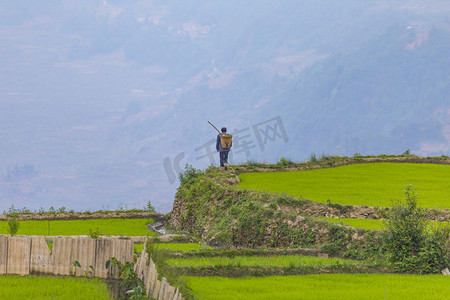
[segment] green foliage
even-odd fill
[[[97,230],[95,231],[91,231],[93,230],[89,229],[89,236],[94,239],[99,239],[99,238],[101,234],[98,227],[97,226]]]
[[[397,201],[388,213],[388,219],[385,224],[385,229],[383,232],[384,246],[389,259],[396,271],[402,272],[407,271],[411,272],[436,273],[449,264],[449,251],[448,247],[449,239],[449,227],[433,227],[429,228],[429,211],[423,208],[418,207],[417,202],[417,193],[412,185],[408,184],[405,190],[406,201]]]
[[[72,269],[71,267],[70,272],[70,274],[75,277],[77,272],[77,268],[81,268],[81,265],[76,259],[72,264],[74,268]]]
[[[296,164],[289,159],[284,158],[286,157],[281,157],[279,161],[277,163],[278,166],[287,167],[295,165]]]
[[[145,289],[143,281],[139,278],[138,274],[134,270],[134,262],[127,262],[123,264],[118,260],[114,257],[105,262],[105,268],[108,269],[108,276],[112,276],[112,270],[115,269],[118,277],[122,279],[122,281],[120,285],[127,288],[127,294],[130,294],[135,297],[132,299],[144,299],[145,293]]]
[[[55,216],[59,214],[89,214],[98,213],[102,214],[115,213],[123,213],[144,212],[149,211],[148,203],[144,209],[140,209],[132,208],[130,209],[121,207],[116,210],[106,210],[90,211],[89,209],[84,211],[76,211],[73,209],[68,210],[63,206],[57,209],[52,206],[47,210],[42,207],[37,210],[31,210],[25,207],[21,209],[15,208],[14,204],[6,211],[4,209],[3,214],[9,216],[13,214],[19,215],[24,214],[31,215],[35,214],[40,215]]]
[[[53,240],[52,240],[49,238],[45,238],[46,243],[51,252],[52,252],[53,244]]]
[[[126,292],[129,296],[130,295],[129,299],[147,299],[146,294],[144,289],[139,286],[137,286],[132,289],[131,289]]]
[[[185,171],[179,174],[180,187],[181,186],[182,186],[187,189],[188,189],[192,186],[199,176],[204,174],[204,172],[198,169],[196,169],[192,166],[188,164],[186,164],[185,169]]]
[[[336,208],[337,209],[343,214],[352,209],[352,207],[347,205],[345,206],[342,205],[337,203],[331,203],[330,199],[327,200],[327,205],[330,207]]]
[[[263,209],[260,205],[255,203],[251,201],[246,201],[245,204],[240,206],[241,210],[240,214],[237,218],[237,230],[234,236],[234,242],[239,245],[247,245],[251,247],[264,244],[265,232],[267,225],[268,219],[263,217]]]
[[[408,149],[401,155],[406,156],[410,156],[411,155],[410,150],[411,149]]]
[[[296,206],[300,206],[304,204],[304,199],[300,199],[302,200],[286,195],[288,194],[283,193],[280,195],[278,195],[274,203],[278,204],[282,204],[295,207]]]
[[[93,266],[91,265],[89,265],[88,269],[84,268],[83,269],[85,278],[91,277],[95,277],[95,271]]]
[[[295,246],[313,246],[318,241],[319,227],[328,226],[317,220],[305,220],[303,226],[295,222],[296,216],[292,215],[288,216],[283,210],[283,205],[296,207],[300,208],[308,202],[303,199],[298,199],[285,195],[272,195],[265,193],[253,192],[220,185],[221,176],[225,178],[226,174],[211,177],[212,170],[207,169],[205,176],[196,181],[188,188],[179,189],[176,196],[176,200],[179,204],[177,211],[175,211],[178,230],[186,231],[195,236],[201,238],[207,237],[214,244],[229,247],[239,246],[252,248],[264,246],[278,247]]]
[[[446,267],[449,267],[450,263],[450,238],[450,227],[447,225],[432,225],[427,232],[425,242],[423,247],[418,253],[421,269],[425,273],[438,273]]]
[[[337,253],[343,250],[345,245],[349,240],[349,233],[347,229],[334,223],[329,223],[328,228],[330,239],[329,238],[330,243],[322,247],[322,251],[324,251],[328,253]]]
[[[146,211],[151,212],[155,212],[155,208],[152,206],[151,201],[148,201],[144,209]]]
[[[16,235],[20,227],[20,223],[19,222],[17,219],[17,215],[13,214],[10,218],[7,222],[8,222],[8,233],[12,236]]]
[[[66,211],[66,208],[63,206],[57,210],[57,213],[62,214],[68,213]]]

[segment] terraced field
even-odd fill
[[[341,223],[341,224],[350,226],[356,228],[363,228],[367,230],[381,230],[383,227],[383,221],[378,219],[366,219],[344,218],[327,218],[323,217],[318,219],[329,221],[327,222],[336,223]]]
[[[417,192],[418,205],[425,208],[450,209],[450,186],[447,179],[450,174],[450,161],[443,158],[397,157],[341,158],[333,157],[322,161],[271,165],[239,166],[227,173],[211,168],[202,173],[198,172],[195,184],[182,185],[172,212],[171,224],[198,237],[208,236],[204,241],[224,246],[210,250],[169,255],[162,265],[182,278],[195,299],[447,299],[450,292],[450,277],[439,275],[401,275],[394,272],[413,274],[438,273],[448,267],[449,257],[445,251],[448,229],[433,224],[448,225],[448,211],[424,211],[422,222],[428,227],[421,236],[425,241],[413,250],[420,251],[420,257],[411,250],[410,261],[392,260],[390,255],[398,249],[396,244],[387,238],[392,231],[376,232],[383,229],[385,220],[376,218],[398,218],[405,222],[414,222],[412,216],[418,216],[412,191]],[[397,200],[402,202],[392,209],[377,209],[351,206],[393,207]],[[398,209],[404,205],[412,205],[407,212],[398,217]],[[293,168],[310,168],[302,171],[292,171]],[[350,226],[335,226],[332,222]],[[326,168],[333,164],[341,164],[336,167]],[[438,259],[433,266],[432,258]],[[238,182],[235,173],[240,173]]]
[[[219,300],[226,299],[284,299],[288,300],[295,299],[446,299],[446,295],[450,292],[450,278],[442,275],[411,275],[389,274],[369,274],[365,273],[355,274],[324,274],[285,276],[241,277],[233,277],[233,273],[228,273],[227,277],[219,276],[181,276],[191,293],[197,299]],[[215,257],[203,257],[207,253],[213,256],[215,252],[220,253],[221,249],[210,249],[206,251],[198,251],[198,257],[193,249],[188,257],[173,258],[166,260],[167,264],[175,268],[182,267],[198,268],[201,270],[208,266],[211,270],[218,270],[222,268],[229,271],[233,268],[262,268],[270,266],[291,266],[291,268],[299,268],[308,266],[319,269],[324,266],[349,265],[357,265],[361,262],[336,258],[324,258],[312,256],[292,255],[246,256],[243,249],[242,256],[228,257],[223,256]]]
[[[350,226],[356,228],[363,228],[367,230],[379,230],[383,229],[383,220],[381,219],[366,219],[344,218],[329,218],[324,217],[318,219],[329,221],[327,222],[336,223],[341,223],[341,224]],[[448,222],[432,222],[432,224],[441,225],[447,225],[450,223]]]
[[[20,300],[23,299],[59,299],[63,300],[68,299],[90,299],[94,300],[101,299],[111,299],[107,288],[104,282],[98,279],[91,279],[67,277],[39,276],[18,276],[8,275],[6,276],[0,276],[0,299]]]
[[[204,245],[196,243],[154,243],[156,244],[152,244],[159,249],[163,249],[168,250],[175,252],[181,252],[194,251],[212,249],[211,247]],[[138,253],[141,253],[143,249],[144,244],[135,244],[134,247],[134,251]]]
[[[403,163],[385,162],[387,163],[377,163],[355,164],[330,168],[285,172],[272,172],[244,173],[239,175],[240,181],[239,188],[279,193],[284,193],[294,197],[307,199],[317,202],[325,203],[329,201],[345,205],[361,205],[387,207],[391,205],[391,201],[404,198],[403,190],[408,182],[413,185],[420,196],[419,205],[423,207],[434,208],[450,208],[450,185],[448,181],[450,174],[450,165]]]
[[[148,219],[90,219],[86,220],[54,220],[50,221],[44,220],[38,220],[20,221],[20,227],[17,234],[22,235],[44,235],[48,236],[69,235],[89,235],[90,231],[94,232],[98,231],[102,235],[144,236],[154,236],[155,234],[147,229],[147,223],[152,221]],[[8,228],[7,221],[0,221],[0,234],[8,234]]]
[[[431,275],[426,276],[414,275],[370,274],[321,274],[319,275],[285,276],[235,278],[213,277],[185,277],[187,283],[196,299],[220,300],[231,299],[253,299],[257,300],[270,299],[285,300],[302,299],[430,299],[447,299],[450,292],[450,280],[449,276]]]
[[[276,256],[237,256],[232,258],[228,257],[214,257],[194,258],[190,258],[168,259],[167,264],[174,266],[212,266],[216,267],[225,266],[229,267],[252,266],[293,266],[291,267],[300,266],[320,266],[351,265],[358,264],[359,262],[350,260],[335,258],[323,258],[311,256],[291,255],[282,255]]]

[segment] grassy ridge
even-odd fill
[[[159,249],[169,250],[175,252],[181,251],[179,252],[196,251],[202,250],[213,249],[209,246],[195,243],[154,243],[156,244],[152,244]],[[140,253],[142,252],[144,244],[135,244],[134,247],[134,251]]]
[[[244,266],[296,266],[300,265],[307,266],[318,266],[343,265],[351,265],[359,263],[356,261],[334,258],[322,258],[311,256],[287,255],[282,255],[280,256],[271,256],[267,257],[257,256],[238,256],[233,258],[225,257],[190,258],[168,259],[167,264],[174,266],[237,266],[235,267]]]
[[[419,205],[431,208],[450,208],[450,186],[447,179],[450,175],[450,165],[402,163],[369,163],[348,165],[332,168],[287,172],[276,172],[246,173],[239,175],[241,181],[239,187],[249,189],[260,190],[277,193],[284,193],[298,198],[302,197],[313,201],[325,203],[329,200],[333,203],[338,203],[344,205],[362,205],[386,207],[391,205],[391,200],[403,199],[404,195],[402,191],[408,182],[414,185],[420,196]]]
[[[257,300],[268,299],[343,299],[447,299],[450,288],[450,278],[445,276],[433,275],[424,276],[412,275],[370,274],[322,274],[318,275],[288,276],[266,277],[229,278],[217,277],[185,277],[195,299],[208,299],[212,300],[233,299],[253,299]]]
[[[325,220],[332,223],[340,223],[356,228],[363,228],[367,230],[382,230],[383,228],[383,221],[379,219],[366,219],[346,218],[331,218],[323,217],[317,219]]]
[[[48,235],[52,236],[63,235],[89,235],[89,230],[98,231],[103,235],[145,236],[154,236],[155,234],[147,229],[147,224],[150,219],[89,219],[87,220],[62,220],[42,221],[38,220],[20,221],[20,227],[17,234],[22,235]],[[8,228],[7,221],[0,221],[0,234],[8,234]]]
[[[325,220],[332,223],[340,223],[356,228],[363,228],[367,230],[382,230],[383,228],[383,220],[381,219],[367,219],[345,218],[333,218],[321,217],[320,220]],[[438,222],[434,221],[430,223],[438,226],[442,226],[449,225],[449,222]]]
[[[0,276],[0,299],[94,299],[111,299],[106,286],[100,279],[91,279],[67,277],[35,276],[28,276],[24,277],[11,275]]]

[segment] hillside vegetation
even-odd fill
[[[407,171],[407,176],[420,177],[421,170],[429,170],[423,172],[424,180],[429,190],[438,189],[443,183],[433,174],[436,170],[447,170],[449,161],[446,157],[427,158],[405,155],[400,157],[328,157],[321,160],[297,164],[284,160],[276,165],[260,165],[256,164],[233,166],[227,171],[211,167],[204,171],[188,167],[180,177],[181,183],[177,193],[170,221],[173,227],[180,231],[184,231],[214,246],[256,248],[312,248],[316,251],[346,258],[363,259],[370,264],[365,267],[374,267],[369,263],[374,261],[378,268],[383,265],[392,267],[394,271],[421,272],[436,272],[448,264],[448,236],[449,230],[444,223],[431,223],[431,220],[449,222],[449,211],[440,209],[429,210],[421,207],[424,200],[418,197],[413,186],[408,184],[402,170]],[[385,168],[387,177],[397,182],[404,181],[403,187],[399,187],[401,195],[396,199],[397,190],[384,198],[393,197],[392,207],[376,207],[344,205],[337,202],[318,203],[301,197],[297,198],[286,194],[244,189],[245,179],[239,184],[240,179],[236,174],[243,178],[257,177],[270,179],[257,181],[261,190],[267,190],[278,181],[280,185],[293,186],[302,185],[301,179],[293,185],[288,180],[298,174],[339,171],[339,169],[352,170],[352,166],[361,171],[353,176],[349,170],[346,176],[356,178],[364,173],[364,168],[369,172],[378,168]],[[362,224],[365,219],[374,219],[385,220],[371,227],[379,230],[368,230],[328,221],[326,217],[343,218],[344,224]],[[404,237],[413,241],[404,246],[402,258],[394,254],[398,251],[396,242]],[[367,191],[375,190],[382,187],[384,183],[377,178],[376,184],[368,187]],[[323,189],[327,189],[327,181],[323,179],[320,183],[314,183],[318,189],[322,183]],[[355,186],[347,191],[349,197],[359,193],[355,191]],[[438,165],[423,164],[431,162],[442,164]],[[377,177],[384,177],[379,169]],[[272,172],[274,171],[296,171],[294,172]],[[406,264],[403,258],[410,259]],[[315,171],[299,171],[313,169]]]

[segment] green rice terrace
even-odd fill
[[[450,292],[450,276],[446,276],[450,262],[450,201],[450,185],[446,181],[450,174],[450,159],[446,156],[426,158],[406,154],[398,156],[315,157],[307,162],[295,163],[283,158],[276,164],[262,164],[251,162],[241,165],[228,166],[228,170],[212,167],[200,171],[188,165],[179,177],[180,183],[171,212],[167,215],[143,213],[139,215],[124,214],[117,218],[117,212],[81,217],[76,214],[42,214],[35,218],[26,217],[27,213],[11,209],[0,223],[0,234],[11,234],[12,217],[18,217],[18,235],[90,235],[93,239],[114,234],[122,238],[145,237],[145,243],[134,243],[135,257],[145,251],[156,265],[160,276],[182,292],[184,299],[447,299]],[[61,299],[72,298],[58,289],[69,282],[69,278],[25,276],[0,276],[0,298],[23,299],[32,292],[43,299],[50,297]],[[85,278],[70,278],[84,299],[99,299],[110,296],[104,282]],[[138,285],[121,294],[121,298],[148,299]],[[151,226],[163,224],[165,234],[160,234]],[[11,292],[16,288],[22,291],[16,295]],[[37,291],[36,286],[46,287]],[[122,283],[132,277],[124,277]]]
[[[449,232],[450,210],[450,159],[446,156],[423,158],[406,153],[398,156],[393,155],[315,158],[307,162],[295,163],[283,158],[276,164],[261,164],[254,162],[230,167],[226,170],[211,167],[203,171],[187,166],[185,172],[180,175],[180,183],[169,222],[174,230],[188,234],[194,239],[210,245],[213,249],[201,249],[183,252],[165,251],[149,245],[149,252],[155,258],[163,272],[185,289],[185,293],[197,299],[326,299],[446,299],[450,290],[450,276],[443,276],[450,263]]]
[[[95,279],[76,278],[68,277],[33,276],[24,277],[12,275],[0,276],[0,299],[86,299],[90,299],[94,300],[99,299],[110,299],[106,285],[101,280]]]
[[[447,181],[450,176],[450,165],[433,164],[397,163],[354,164],[331,168],[285,172],[274,172],[244,173],[239,176],[240,181],[239,186],[244,189],[258,190],[276,193],[283,193],[298,198],[302,198],[317,202],[325,203],[330,202],[345,205],[361,205],[386,207],[391,205],[391,200],[402,199],[404,186],[409,182],[416,186],[420,196],[422,206],[432,208],[450,208],[450,186]]]
[[[20,227],[17,234],[28,235],[44,235],[48,236],[71,235],[87,235],[91,232],[95,232],[100,235],[134,236],[154,236],[155,233],[147,229],[147,225],[153,222],[149,219],[90,219],[86,220],[25,220],[20,222]],[[7,221],[0,221],[0,234],[8,234],[8,226]]]

